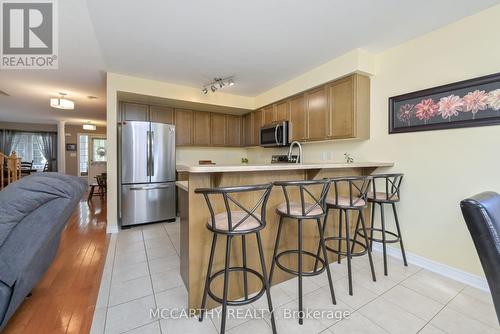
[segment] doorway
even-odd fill
[[[97,134],[96,135],[85,133],[78,133],[78,175],[83,178],[87,179],[89,183],[95,182],[95,176],[106,172],[107,154],[107,143],[106,136]]]
[[[88,179],[89,183],[95,181],[95,176],[106,172],[107,160],[107,140],[105,136],[101,135],[88,135],[89,142],[88,147],[88,162],[89,160],[88,169]]]

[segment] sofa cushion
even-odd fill
[[[65,198],[70,199],[80,195],[86,186],[84,181],[81,181],[76,178],[55,173],[38,173],[26,177],[18,181],[11,184],[0,192],[0,248],[16,225],[22,221],[25,217],[38,208],[51,201],[58,198]]]

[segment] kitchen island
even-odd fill
[[[180,265],[181,275],[188,291],[189,298],[188,307],[195,309],[200,307],[213,234],[205,227],[210,217],[204,197],[194,192],[196,188],[238,186],[269,183],[274,181],[322,179],[328,177],[370,175],[379,167],[391,167],[395,164],[388,162],[359,162],[357,163],[271,164],[254,165],[250,164],[234,165],[177,165],[178,178],[179,208],[181,220],[181,261]],[[285,201],[282,188],[273,188],[267,204],[266,215],[267,226],[261,231],[266,263],[269,269],[274,248],[278,224],[278,216],[275,212],[277,206]],[[292,220],[283,225],[280,250],[297,249],[297,224]],[[304,223],[303,234],[303,242],[304,250],[316,253],[319,238],[316,223],[311,221]],[[248,257],[247,266],[261,273],[257,250],[256,239],[249,235],[246,244]],[[230,277],[229,300],[243,297],[243,278],[241,273],[232,273]],[[225,239],[217,243],[212,273],[222,269],[224,264]],[[242,266],[241,238],[234,238],[232,243],[231,258],[231,266]],[[330,236],[338,234],[338,213],[330,212],[328,219],[329,223],[325,235]],[[259,197],[259,193],[234,196],[245,205],[249,206]],[[293,276],[277,269],[273,278],[273,285],[294,277]],[[216,295],[222,296],[223,274],[213,281],[212,288]],[[262,288],[259,280],[249,275],[249,293],[257,292]],[[296,268],[296,256],[285,256],[282,263],[291,268]],[[215,213],[225,212],[222,197],[213,201]],[[304,256],[303,263],[305,270],[313,268],[313,260]],[[218,306],[209,297],[207,308]],[[329,262],[335,261],[333,254],[329,252]],[[299,200],[291,192],[291,200]]]

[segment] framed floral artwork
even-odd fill
[[[389,98],[389,134],[396,133],[470,127],[492,125],[500,125],[500,73],[495,74],[432,88],[396,96]]]

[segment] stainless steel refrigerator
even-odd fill
[[[120,130],[120,150],[121,198],[120,203],[121,225],[125,227],[133,225],[170,220],[176,218],[176,203],[175,180],[176,176],[175,147],[175,126],[166,124],[137,121],[129,121],[121,123]]]

